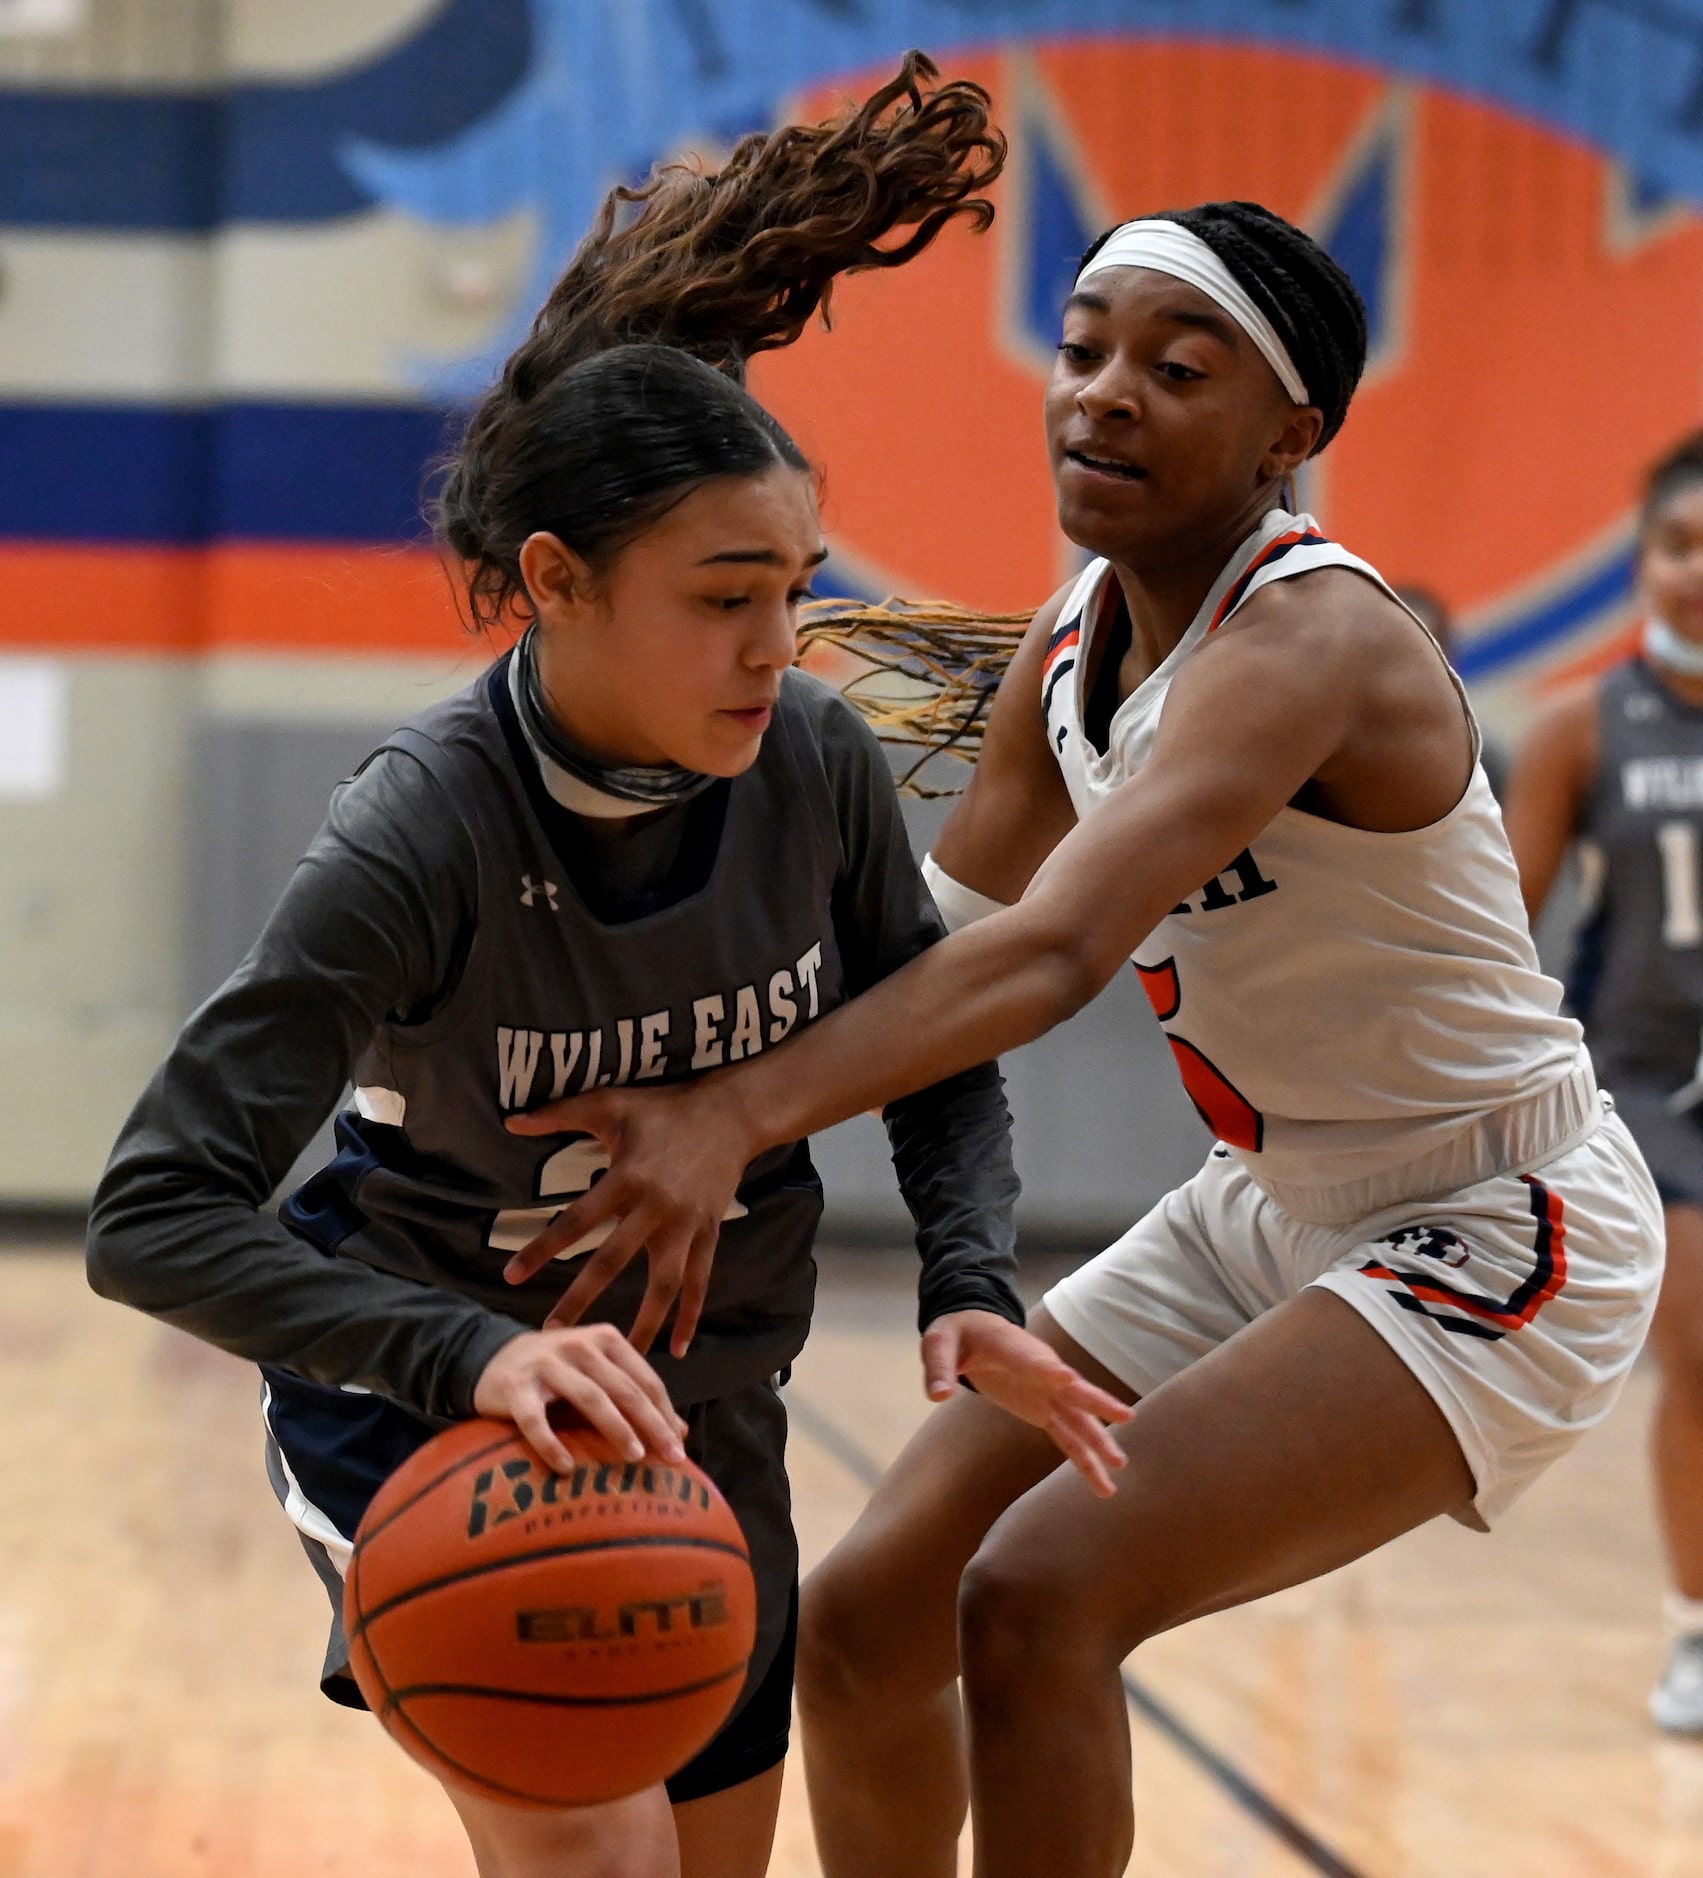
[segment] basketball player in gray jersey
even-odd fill
[[[1673,1648],[1649,1706],[1657,1724],[1674,1732],[1703,1733],[1703,893],[1699,873],[1703,830],[1703,432],[1685,440],[1650,471],[1643,507],[1638,561],[1640,598],[1647,612],[1638,652],[1593,683],[1563,696],[1536,720],[1521,751],[1506,804],[1506,822],[1533,920],[1543,907],[1569,847],[1578,842],[1589,911],[1579,931],[1569,991],[1601,1079],[1639,1143],[1663,1199],[1669,1258],[1650,1340],[1662,1373],[1654,1430],[1654,1465],[1674,1585],[1666,1601]]]
[[[598,1087],[668,1083],[769,1052],[933,944],[944,931],[910,854],[884,755],[846,702],[791,667],[798,603],[825,552],[807,460],[741,384],[747,354],[795,338],[842,268],[902,262],[956,213],[988,218],[979,196],[1004,155],[978,87],[942,85],[914,54],[897,80],[836,124],[746,139],[717,177],[673,169],[607,209],[460,443],[437,510],[482,622],[530,621],[520,643],[461,694],[395,734],[347,786],[245,963],[190,1022],[128,1121],[95,1200],[87,1259],[94,1287],[262,1365],[272,1481],[333,1601],[325,1693],[358,1705],[336,1612],[352,1534],[382,1479],[441,1426],[474,1413],[510,1417],[552,1466],[572,1466],[571,1443],[547,1418],[564,1401],[629,1454],[691,1452],[725,1491],[747,1535],[758,1585],[758,1639],[741,1702],[717,1738],[664,1788],[569,1813],[515,1811],[447,1784],[485,1878],[759,1878],[767,1863],[790,1720],[796,1572],[778,1385],[808,1330],[820,1188],[802,1140],[753,1159],[726,1214],[719,1257],[673,1318],[666,1352],[644,1359],[665,1323],[642,1308],[643,1281],[605,1296],[595,1325],[552,1324],[570,1267],[517,1283],[515,1261],[606,1163],[588,1136],[526,1137],[507,1125],[530,1108]],[[995,1066],[985,1063],[886,1108],[894,1160],[922,1253],[919,1312],[931,1374],[963,1375],[995,1402],[1013,1398],[1104,1480],[1107,1422],[1126,1413],[1025,1331],[1015,1292],[1008,1118]],[[350,1082],[335,1158],[268,1216],[264,1203]]]

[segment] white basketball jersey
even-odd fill
[[[1571,1081],[1568,1109],[1595,1110],[1577,1024],[1560,1013],[1562,987],[1539,970],[1499,809],[1477,762],[1464,796],[1444,818],[1415,832],[1371,833],[1285,807],[1250,846],[1157,925],[1132,959],[1168,1038],[1188,1093],[1210,1129],[1285,1206],[1349,1183],[1362,1185],[1435,1151],[1488,1115]],[[1310,516],[1271,512],[1227,564],[1175,651],[1115,711],[1104,757],[1083,734],[1088,643],[1111,619],[1120,594],[1108,562],[1093,562],[1074,589],[1048,646],[1042,684],[1047,730],[1079,817],[1123,786],[1139,787],[1173,678],[1204,641],[1263,585],[1327,566],[1351,567],[1389,590],[1368,564],[1321,536]]]

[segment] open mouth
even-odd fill
[[[1148,472],[1137,464],[1094,455],[1084,451],[1071,449],[1064,453],[1068,460],[1094,473],[1134,481],[1145,480]]]

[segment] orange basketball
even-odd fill
[[[436,1775],[486,1797],[523,1806],[564,1807],[610,1801],[655,1784],[681,1768],[718,1730],[740,1693],[755,1636],[756,1590],[740,1525],[715,1485],[695,1465],[621,1461],[602,1438],[578,1426],[566,1432],[571,1451],[584,1463],[568,1476],[546,1469],[509,1423],[475,1419],[437,1436],[388,1478],[362,1519],[346,1579],[344,1608],[352,1671],[370,1707],[399,1745]]]

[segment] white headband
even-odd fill
[[[1145,268],[1176,277],[1209,296],[1240,325],[1272,368],[1289,396],[1299,405],[1312,403],[1306,386],[1276,330],[1212,248],[1192,232],[1176,222],[1158,218],[1131,221],[1118,227],[1077,275],[1077,286],[1105,268],[1125,266]]]

